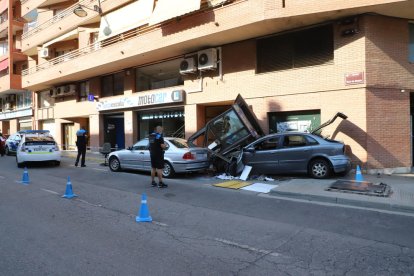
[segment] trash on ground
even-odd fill
[[[216,176],[214,177],[220,179],[224,180],[228,180],[239,179],[239,177],[235,177],[230,175],[228,175],[224,173]]]
[[[273,189],[279,186],[277,185],[268,184],[260,183],[254,183],[248,186],[244,187],[243,187],[240,189],[251,191],[262,193],[268,193]]]

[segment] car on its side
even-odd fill
[[[204,148],[189,148],[185,139],[170,137],[165,137],[164,140],[167,146],[165,150],[163,176],[166,177],[172,177],[176,173],[180,173],[200,171],[209,168],[210,164],[208,158],[208,150]],[[125,169],[144,171],[151,172],[151,164],[149,148],[149,142],[148,137],[139,141],[130,148],[112,152],[108,156],[110,171],[119,171]]]
[[[59,167],[61,160],[61,153],[58,145],[49,131],[39,130],[32,130],[30,131],[25,131],[22,135],[21,140],[17,148],[16,155],[16,162],[18,167],[22,167],[26,165],[26,163],[33,162],[52,162]]]
[[[308,133],[298,132],[287,132],[267,135],[251,143],[243,148],[241,156],[243,164],[253,167],[251,173],[262,174],[283,174],[306,173],[315,178],[320,179],[327,178],[334,173],[341,173],[346,174],[351,168],[350,158],[345,155],[345,145],[338,141],[332,140]]]
[[[16,154],[17,148],[21,140],[21,138],[23,134],[25,131],[20,131],[13,134],[8,137],[5,143],[5,154],[8,155]]]

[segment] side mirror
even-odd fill
[[[255,148],[252,146],[244,148],[244,151],[247,152],[253,152],[251,153],[255,152]]]
[[[131,146],[126,149],[128,150],[133,150],[132,146]]]

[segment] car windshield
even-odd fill
[[[187,142],[185,140],[181,139],[170,139],[172,140],[167,140],[176,147],[179,148],[188,148]]]
[[[39,137],[35,136],[28,136],[30,137],[26,137],[25,142],[26,145],[42,144],[45,145],[54,145],[55,143],[53,137],[49,136],[43,136]]]

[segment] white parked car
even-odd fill
[[[49,131],[41,130],[33,130],[31,131],[25,131],[22,136],[22,138],[17,148],[16,155],[16,161],[18,167],[23,167],[28,162],[54,162],[55,165],[59,166],[61,159],[61,153],[58,145],[52,136]]]

